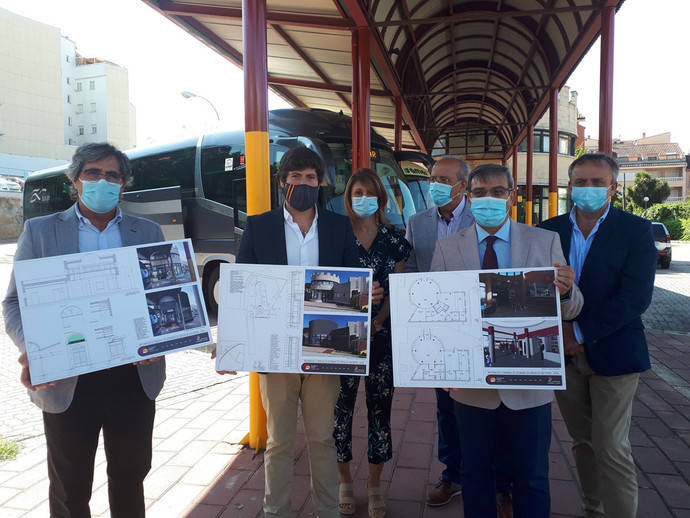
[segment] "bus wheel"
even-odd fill
[[[205,297],[207,310],[209,314],[216,315],[218,314],[218,308],[220,289],[220,284],[219,280],[220,272],[220,266],[217,264],[206,278],[203,288],[203,290]]]

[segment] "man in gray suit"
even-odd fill
[[[454,400],[461,440],[464,505],[465,516],[469,518],[496,516],[495,474],[498,462],[507,463],[513,486],[513,508],[516,517],[549,518],[550,502],[548,473],[551,430],[551,403],[554,393],[550,390],[520,390],[458,389],[449,391]],[[562,299],[562,319],[571,320],[578,315],[583,303],[582,296],[574,282],[574,272],[565,262],[558,234],[511,221],[508,216],[516,197],[511,173],[504,165],[484,164],[473,170],[468,180],[469,202],[476,223],[437,243],[430,271],[444,271],[556,266],[557,272],[554,283]],[[504,447],[507,451],[498,458],[496,452]],[[524,327],[524,317],[517,324]]]
[[[414,247],[406,265],[406,272],[429,272],[434,249],[437,241],[473,224],[474,220],[465,197],[465,192],[470,171],[469,165],[461,157],[447,156],[438,159],[433,166],[431,176],[430,194],[435,206],[411,217],[406,228],[406,239]],[[461,493],[461,448],[454,410],[454,403],[446,391],[437,388],[438,459],[446,466],[433,490],[427,494],[427,506],[441,506],[447,504],[455,496]]]
[[[36,386],[31,383],[15,281],[12,275],[8,291],[2,305],[6,330],[19,349],[19,362],[22,366],[21,381],[28,389],[31,399],[43,412],[48,458],[50,515],[54,518],[81,518],[90,516],[89,503],[92,489],[94,462],[100,431],[103,430],[108,476],[108,485],[111,516],[117,518],[143,517],[145,513],[143,481],[151,466],[152,434],[156,399],[165,381],[165,360],[160,357]],[[78,195],[78,202],[63,212],[27,220],[18,242],[15,261],[164,241],[164,237],[158,223],[122,214],[117,204],[131,177],[130,162],[124,154],[109,144],[87,144],[78,148],[66,173]]]

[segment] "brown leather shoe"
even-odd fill
[[[513,518],[513,507],[512,498],[511,494],[498,492],[496,495],[497,507],[497,518]]]
[[[442,506],[450,502],[453,497],[461,494],[462,490],[461,485],[441,479],[428,494],[427,497],[426,504],[433,507]]]

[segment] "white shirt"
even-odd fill
[[[304,236],[298,225],[284,206],[283,206],[287,259],[288,265],[315,266],[319,266],[319,251],[317,226],[318,214],[318,210],[315,206],[316,213],[310,229]]]

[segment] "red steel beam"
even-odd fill
[[[267,11],[266,16],[267,23],[275,23],[284,25],[303,26],[328,29],[347,30],[354,28],[352,20],[347,18],[322,16],[284,12],[273,12]],[[194,4],[188,4],[164,0],[158,0],[158,9],[169,15],[182,16],[200,16],[211,18],[242,20],[242,9],[233,7],[213,6]]]
[[[598,147],[601,152],[610,155],[612,152],[612,123],[614,63],[614,30],[615,8],[608,6],[603,9],[601,13],[601,32],[600,79],[599,131],[599,143]]]
[[[338,84],[281,77],[273,76],[268,76],[268,84],[295,87],[325,91],[339,92],[346,93],[351,93],[352,89],[351,86]],[[369,92],[371,96],[384,97],[392,97],[391,93],[384,90],[373,89]]]
[[[525,200],[525,224],[532,225],[533,207],[533,168],[534,146],[534,127],[530,126],[528,129],[527,138],[526,173]]]
[[[589,18],[585,25],[584,30],[571,48],[571,51],[554,74],[550,86],[561,87],[598,36],[601,25],[601,16],[594,15]],[[549,104],[549,92],[545,91],[537,104],[528,120],[528,126],[533,126],[541,117]],[[524,127],[518,134],[516,138],[517,143],[527,136],[528,127]],[[509,156],[508,149],[504,154],[505,157]]]
[[[515,192],[515,202],[511,209],[511,216],[514,221],[517,221],[518,207],[517,195],[518,185],[518,148],[517,144],[513,146],[512,163],[512,171],[513,181]]]
[[[370,164],[370,98],[369,94],[370,86],[370,33],[368,27],[362,27],[353,32],[353,39],[356,33],[357,44],[357,79],[358,83],[357,92],[358,123],[357,136],[356,151],[358,155],[358,166],[361,168],[368,168]]]
[[[557,216],[557,198],[558,192],[557,181],[558,165],[557,161],[558,157],[558,88],[551,88],[549,92],[549,155],[548,166],[549,176],[548,180],[549,184],[549,202],[548,204],[549,218]]]
[[[346,7],[355,24],[359,27],[368,27],[371,38],[371,43],[370,47],[372,56],[378,72],[382,77],[384,83],[391,92],[393,96],[403,96],[403,91],[399,79],[391,62],[387,51],[384,44],[381,39],[377,29],[374,28],[368,13],[359,0],[342,0]],[[410,127],[410,132],[415,142],[423,153],[427,153],[427,149],[422,137],[416,125],[416,121],[412,115],[406,102],[403,100],[401,107],[402,109],[402,116]],[[335,4],[338,5],[338,1],[334,0]]]

